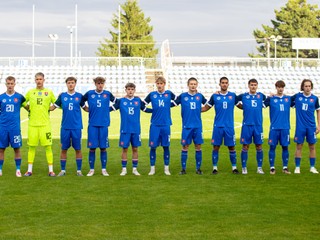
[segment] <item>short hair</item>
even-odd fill
[[[14,83],[16,81],[15,77],[11,76],[8,76],[5,81],[12,81],[13,79]]]
[[[304,90],[304,86],[305,82],[310,82],[311,84],[311,89],[313,89],[313,82],[309,79],[304,79],[301,83],[300,90],[303,91]]]
[[[190,81],[194,81],[198,82],[198,80],[194,77],[192,77],[187,80],[187,85],[189,85]]]
[[[222,80],[227,80],[229,83],[229,79],[226,77],[224,76],[220,78],[219,82],[220,84]]]
[[[128,83],[125,85],[125,89],[130,88],[134,88],[135,90],[136,86],[134,83]]]
[[[43,79],[45,77],[44,73],[40,72],[39,72],[35,74],[35,78],[38,78],[36,77],[41,76]]]
[[[253,78],[248,81],[248,85],[252,84],[250,83],[254,83],[258,84],[258,81],[254,78]]]
[[[159,76],[156,80],[155,82],[158,83],[156,82],[161,82],[166,83],[166,79],[162,76]]]
[[[65,83],[67,83],[69,81],[75,81],[75,83],[77,83],[77,79],[75,77],[71,76],[67,78],[66,77]]]
[[[97,77],[93,79],[94,83],[105,83],[106,79],[104,77],[98,76],[100,77]]]
[[[281,80],[279,80],[275,83],[275,87],[280,87],[284,88],[285,86],[285,82]]]

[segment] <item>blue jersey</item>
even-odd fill
[[[152,111],[151,124],[156,125],[162,126],[167,125],[172,125],[171,114],[171,100],[175,100],[176,98],[175,94],[168,90],[167,90],[162,93],[155,91],[148,94],[144,101],[148,104],[151,102],[152,107]]]
[[[243,116],[243,120],[242,124],[245,125],[249,125],[262,126],[263,122],[262,110],[264,106],[264,101],[266,97],[263,93],[257,92],[256,94],[252,94],[248,93],[240,94],[237,98],[239,102],[242,102]]]
[[[89,90],[83,97],[85,102],[86,100],[89,108],[89,125],[92,126],[107,126],[107,128],[110,124],[110,113],[109,106],[110,108],[110,103],[115,103],[116,99],[111,92],[104,90],[102,92],[98,93],[94,90]]]
[[[140,116],[140,110],[145,111],[146,111],[146,107],[144,102],[138,97],[134,97],[130,99],[128,98],[122,98],[117,100],[113,107],[115,110],[120,109],[121,120],[120,131],[122,133],[138,133],[138,135],[141,131]]]
[[[238,102],[236,96],[236,94],[232,92],[228,92],[225,94],[220,94],[222,93],[216,94],[216,93],[212,95],[210,99],[206,104],[211,107],[213,107],[214,105],[215,110],[214,127],[229,127],[234,128],[234,107]]]
[[[187,92],[185,92],[178,96],[178,97],[175,102],[177,105],[181,104],[182,127],[185,128],[202,128],[201,113],[202,104],[206,104],[206,100],[204,96],[200,93],[191,94]]]
[[[293,96],[292,97],[293,105],[295,106],[296,110],[296,128],[298,129],[303,128],[301,129],[308,128],[315,128],[316,126],[315,116],[314,114],[315,110],[319,110],[319,102],[318,97],[312,94],[310,96],[306,96],[301,92],[302,93],[298,93]]]
[[[81,106],[82,108],[85,104],[82,94],[77,92],[70,94],[67,92],[65,92],[60,94],[57,100],[54,105],[57,107],[61,107],[63,112],[62,117],[61,128],[66,129],[81,129],[83,128],[82,119]]]
[[[280,96],[282,97],[276,96],[272,96],[274,97],[268,97],[264,102],[264,104],[267,108],[268,106],[270,107],[269,111],[270,123],[270,129],[290,129],[290,117],[291,97],[289,96]]]
[[[10,95],[6,93],[1,94],[0,97],[0,112],[1,110],[0,117],[0,126],[5,129],[8,130],[20,130],[20,109],[22,104],[25,100],[24,96],[16,92],[14,94]]]

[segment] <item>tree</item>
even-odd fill
[[[268,57],[268,44],[269,46],[269,51],[271,58],[274,54],[275,45],[276,43],[277,57],[289,58],[296,57],[296,50],[292,49],[292,38],[320,38],[320,10],[318,9],[318,5],[312,5],[307,3],[307,0],[288,0],[287,4],[279,11],[275,9],[276,20],[271,20],[272,26],[262,25],[263,30],[256,29],[252,32],[259,46],[257,48],[259,54],[255,55],[253,54],[249,54],[250,57]],[[304,58],[317,58],[318,52],[317,50],[299,50],[299,57]],[[281,36],[282,40],[273,39],[269,37]]]
[[[120,14],[120,40],[121,44],[120,53],[122,57],[134,57],[155,58],[158,52],[158,49],[155,49],[155,42],[151,34],[153,27],[149,25],[151,20],[150,17],[145,18],[144,14],[138,5],[137,0],[127,0],[124,4],[120,5],[122,10]],[[104,38],[104,42],[100,42],[100,46],[98,48],[97,56],[108,57],[118,57],[118,33],[119,35],[118,27],[119,21],[118,14],[114,14],[112,19],[111,24],[114,30],[109,30],[110,36],[111,34],[111,39]]]

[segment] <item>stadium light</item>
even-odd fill
[[[282,39],[282,36],[278,35],[276,36],[272,35],[271,37],[270,35],[270,40],[274,41],[274,57],[276,60],[277,56],[277,49],[276,51],[277,46],[277,42]]]
[[[52,41],[53,39],[53,57],[56,58],[56,41],[57,41],[59,37],[58,34],[49,34],[48,36]]]
[[[73,30],[77,27],[75,26],[67,26],[68,30],[69,28],[70,34],[70,63],[71,67],[73,65],[72,63],[73,59],[72,61],[73,55]]]

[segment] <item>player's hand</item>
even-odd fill
[[[319,125],[316,129],[316,133],[317,135],[320,131],[320,127]]]

